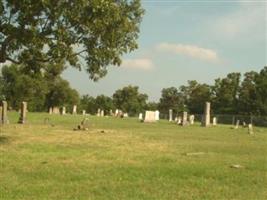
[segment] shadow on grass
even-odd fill
[[[9,137],[5,136],[0,136],[0,144],[5,144],[9,143],[10,140]]]

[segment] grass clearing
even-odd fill
[[[17,199],[21,200],[38,199],[44,200],[59,199],[77,199],[81,200],[90,199],[167,199],[209,200],[240,199],[262,200],[267,199],[266,187],[267,183],[267,128],[254,128],[255,136],[247,135],[247,129],[240,128],[235,130],[228,126],[220,125],[216,127],[204,128],[197,124],[189,127],[181,127],[166,121],[150,124],[139,123],[137,119],[131,118],[127,119],[89,117],[91,128],[87,131],[72,131],[84,117],[67,115],[65,116],[49,115],[45,113],[28,113],[28,124],[24,125],[16,124],[18,117],[18,113],[10,112],[9,117],[11,124],[1,127],[0,143],[1,147],[0,188],[1,199]],[[203,152],[203,155],[188,156],[184,155],[190,152]],[[243,165],[244,169],[236,169],[229,167],[233,164]],[[53,126],[44,124],[44,118],[50,117],[50,122]]]

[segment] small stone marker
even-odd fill
[[[100,117],[101,113],[101,109],[98,109],[97,112],[97,116]]]
[[[248,124],[248,132],[250,135],[254,134],[253,129],[253,125],[252,124]]]
[[[210,125],[210,102],[206,102],[205,106],[204,115],[202,121],[202,126],[207,127]]]
[[[192,125],[194,124],[194,120],[195,116],[194,115],[190,115],[189,118],[189,124]]]
[[[169,109],[169,122],[172,122],[173,120],[173,110],[171,109]]]
[[[83,110],[82,113],[82,115],[86,115],[86,110]]]
[[[159,117],[160,113],[157,109],[155,112],[155,120],[158,121],[159,121],[160,118]]]
[[[238,119],[236,122],[235,129],[238,129],[239,127],[239,125],[240,121]]]
[[[64,115],[66,114],[66,107],[62,107],[62,111],[61,114]]]
[[[52,114],[53,112],[53,108],[51,107],[49,107],[49,114]]]
[[[116,109],[115,112],[115,116],[118,117],[119,111],[119,109]]]
[[[143,119],[143,113],[139,113],[139,116],[138,118],[141,122]]]
[[[243,127],[244,129],[247,125],[245,121],[243,121]]]
[[[177,123],[178,121],[178,116],[177,118],[176,116],[174,121]]]
[[[100,116],[103,117],[104,117],[104,110],[101,110]]]
[[[110,109],[110,116],[114,116],[114,114],[112,109]]]
[[[123,117],[127,118],[128,117],[128,113],[123,113]]]
[[[182,126],[184,126],[188,125],[187,116],[187,112],[183,112],[182,121]]]
[[[53,107],[52,112],[54,114],[60,114],[60,109],[57,107]]]
[[[180,125],[182,124],[182,118],[179,116],[177,119],[177,124]]]
[[[73,107],[72,114],[77,114],[77,105],[74,105]]]
[[[213,117],[213,126],[216,126],[217,124],[217,118],[215,117]]]
[[[2,101],[1,104],[2,109],[1,116],[1,124],[8,124],[7,111],[7,102],[6,101]]]
[[[2,124],[2,110],[3,110],[1,105],[0,108],[0,124]]]
[[[21,105],[19,122],[17,123],[25,124],[26,122],[26,118],[27,106],[27,102],[22,102]]]
[[[146,111],[145,113],[145,117],[144,122],[156,122],[156,115],[154,111]]]

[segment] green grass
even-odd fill
[[[1,128],[0,142],[1,148],[0,187],[0,199],[31,200],[62,200],[135,199],[140,200],[144,199],[167,200],[177,199],[186,200],[227,200],[232,199],[239,200],[262,200],[267,199],[266,187],[267,183],[267,128],[254,128],[255,136],[247,135],[247,129],[242,128],[235,130],[228,126],[221,126],[205,128],[201,127],[197,124],[189,127],[181,127],[166,121],[162,121],[152,124],[139,123],[137,119],[130,118],[126,119],[89,117],[91,128],[87,131],[72,131],[84,117],[80,116],[60,116],[37,113],[28,113],[28,125],[17,125],[18,113],[9,113],[10,124]],[[204,152],[204,155],[192,156],[184,155],[189,152]],[[243,169],[230,168],[233,163],[243,165]],[[53,126],[44,124],[44,117],[50,117],[50,122]]]

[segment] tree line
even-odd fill
[[[95,97],[88,95],[84,95],[80,97],[78,92],[74,89],[70,87],[69,83],[60,76],[61,71],[55,71],[55,68],[46,68],[38,73],[35,72],[31,73],[24,66],[12,64],[13,65],[2,67],[0,78],[0,98],[8,101],[11,108],[18,109],[21,101],[28,101],[28,106],[30,111],[47,111],[49,107],[57,106],[58,107],[64,106],[70,109],[74,104],[78,105],[79,110],[86,110],[88,113],[95,114],[99,108],[107,113],[111,110],[119,109],[127,113],[131,116],[135,115],[146,110],[158,110],[162,113],[167,115],[170,108],[175,113],[186,111],[196,114],[203,114],[203,106],[206,101],[212,102],[212,112],[218,114],[230,114],[253,115],[258,116],[267,115],[267,66],[258,72],[253,71],[245,73],[242,78],[241,73],[229,73],[226,77],[215,79],[214,84],[210,85],[192,80],[188,81],[186,85],[175,87],[163,88],[161,92],[161,96],[158,102],[148,102],[148,95],[139,91],[139,87],[130,85],[116,90],[112,96],[100,95]]]

